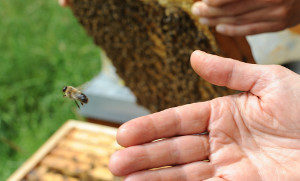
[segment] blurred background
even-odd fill
[[[75,119],[84,120],[84,117],[110,121],[119,124],[132,118],[147,114],[148,111],[135,104],[135,97],[129,89],[123,86],[114,69],[106,59],[105,55],[94,44],[72,14],[69,8],[61,8],[56,0],[41,1],[33,0],[0,0],[0,134],[0,180],[6,179],[28,158],[68,119]],[[247,37],[257,63],[264,64],[282,64],[299,73],[300,69],[300,35],[300,26],[292,29],[276,33],[269,33]],[[62,88],[67,85],[79,86],[92,80],[85,90],[91,101],[79,111],[71,100],[63,99],[62,94]]]
[[[72,101],[62,98],[62,90],[63,86],[68,85],[78,86],[89,80],[100,72],[101,64],[99,50],[93,43],[90,37],[88,37],[68,8],[61,8],[58,4],[56,0],[42,1],[34,0],[0,0],[0,117],[0,180],[4,180],[14,171],[31,155],[68,119],[81,119],[77,113],[75,105]]]

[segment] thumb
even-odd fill
[[[191,64],[196,73],[209,82],[216,85],[223,86],[236,90],[245,91],[249,91],[258,96],[260,96],[259,93],[264,87],[267,84],[260,78],[264,74],[263,67],[259,65],[245,63],[235,60],[229,58],[225,58],[213,55],[197,50],[192,53],[191,58]]]

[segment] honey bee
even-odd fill
[[[87,96],[77,89],[71,86],[65,86],[63,89],[64,97],[67,97],[75,101],[76,104],[79,109],[80,109],[80,107],[77,102],[78,101],[82,104],[80,105],[86,104],[88,103],[88,99]]]

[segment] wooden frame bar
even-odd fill
[[[116,136],[117,129],[109,127],[86,122],[82,122],[73,120],[69,120],[50,137],[31,157],[8,178],[8,181],[12,181],[21,180],[42,161],[44,157],[48,154],[59,144],[60,140],[61,140],[66,137],[66,135],[70,133],[71,130],[76,129],[85,130],[98,133],[102,133],[110,135],[114,137]]]

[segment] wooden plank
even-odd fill
[[[71,120],[67,122],[69,123],[68,124],[74,128],[75,128],[97,132],[109,134],[115,137],[117,133],[117,129],[116,128],[112,128],[107,126],[97,125],[92,123],[76,121],[77,120]]]
[[[49,138],[39,150],[35,153],[15,172],[8,178],[8,181],[10,181],[21,180],[29,171],[33,169],[44,156],[49,153],[50,150],[56,146],[57,142],[67,134],[72,128],[71,126],[75,123],[69,122],[67,122],[57,131]]]
[[[26,162],[8,178],[8,181],[13,181],[20,180],[26,176],[30,171],[34,169],[43,158],[52,151],[54,147],[58,145],[59,142],[63,140],[70,131],[74,129],[87,130],[98,133],[103,133],[111,135],[115,138],[117,132],[115,128],[111,128],[107,126],[96,125],[96,124],[84,122],[77,121],[73,120],[69,120],[50,137]]]
[[[106,145],[110,145],[115,141],[115,137],[114,137],[110,135],[105,134],[101,132],[102,133],[97,133],[84,130],[77,129],[73,129],[67,136],[67,138],[72,139],[75,141],[82,142],[82,141],[86,143],[93,144],[96,146]]]
[[[112,127],[118,128],[122,125],[119,123],[115,123],[104,120],[97,119],[93,118],[87,118],[87,120],[88,122],[98,124],[107,126]],[[108,59],[107,61],[109,61]]]
[[[98,155],[102,155],[109,156],[113,150],[110,150],[112,149],[106,147],[106,148],[101,147],[88,144],[82,143],[76,141],[65,139],[64,139],[59,142],[58,147],[61,148],[72,150],[79,152],[93,154]]]

